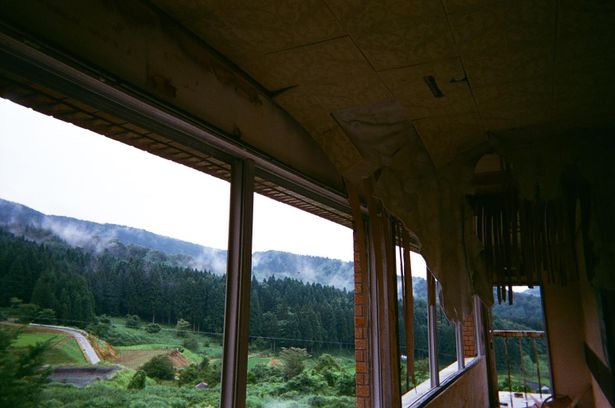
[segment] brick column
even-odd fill
[[[354,321],[356,372],[356,408],[368,408],[371,406],[370,401],[368,360],[369,356],[367,340],[368,332],[367,320],[368,312],[368,302],[367,273],[362,268],[360,256],[358,249],[358,240],[355,232],[354,237],[354,279],[355,283],[354,306]]]
[[[464,358],[473,357],[477,355],[476,339],[476,334],[473,313],[468,315],[464,318],[463,325],[463,332],[464,354]]]

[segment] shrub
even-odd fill
[[[36,317],[39,311],[39,306],[35,304],[28,303],[26,304],[20,304],[17,306],[19,321],[21,323],[27,324],[32,322]]]
[[[49,341],[41,343],[28,347],[27,352],[18,354],[11,351],[9,347],[16,337],[17,333],[0,329],[0,406],[5,407],[39,407],[40,394],[48,380],[50,369],[42,369],[43,355],[51,346]]]
[[[327,387],[327,383],[325,381],[322,376],[312,370],[306,370],[295,376],[286,383],[285,390],[293,391],[297,391],[304,394],[307,393],[318,393]]]
[[[176,331],[177,329],[176,335],[179,337],[186,337],[188,333],[188,332],[191,328],[191,326],[190,322],[183,319],[179,319],[177,322],[176,327]]]
[[[301,373],[304,369],[304,365],[303,361],[311,356],[306,352],[306,349],[300,348],[291,347],[287,348],[283,347],[280,353],[280,357],[284,360],[284,373],[287,380],[294,377]]]
[[[283,372],[279,367],[275,366],[267,366],[263,364],[256,364],[248,373],[248,381],[253,384],[269,382],[273,382],[281,380],[283,376]]]
[[[95,321],[99,322],[100,323],[107,324],[111,326],[112,324],[111,318],[105,314],[104,314],[100,316],[97,316]]]
[[[182,343],[183,347],[184,347],[194,352],[198,352],[199,346],[198,339],[194,336],[190,335],[190,336],[185,337]]]
[[[45,308],[39,311],[38,311],[34,320],[35,322],[45,324],[54,324],[56,319],[56,312],[52,309],[49,308]]]
[[[158,355],[151,359],[141,367],[141,370],[145,371],[146,375],[149,377],[162,380],[173,380],[175,375],[175,371],[170,361],[166,355]]]
[[[347,373],[345,373],[338,379],[336,388],[339,394],[349,396],[354,396],[356,391],[355,375]]]
[[[317,361],[315,367],[314,365],[314,370],[321,373],[327,371],[340,371],[340,367],[335,358],[329,354],[325,353],[320,356]]]
[[[141,389],[145,388],[146,376],[146,372],[142,370],[140,370],[135,373],[127,387],[129,389]]]
[[[8,319],[8,314],[5,312],[4,311],[0,311],[0,321],[3,321]]]
[[[131,315],[127,314],[126,317],[125,326],[129,328],[139,329],[141,323],[140,318],[136,315]]]
[[[151,323],[145,326],[145,331],[152,334],[157,333],[161,331],[161,326],[156,323]]]

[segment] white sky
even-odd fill
[[[215,248],[225,249],[227,245],[229,194],[229,183],[176,163],[169,161],[15,104],[0,98],[0,198],[20,203],[46,214],[61,215],[102,223],[125,225]],[[256,194],[254,205],[255,212],[253,246],[254,251],[273,249],[302,254],[322,256],[352,261],[352,231],[345,227]]]

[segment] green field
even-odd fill
[[[126,327],[124,318],[112,318],[106,340],[117,353],[117,357],[101,364],[120,364],[124,367],[112,379],[95,382],[83,388],[54,383],[47,385],[42,394],[41,407],[53,408],[62,406],[77,407],[194,407],[205,408],[218,406],[220,391],[219,380],[222,349],[220,337],[189,332],[187,337],[196,340],[197,347],[190,351],[184,344],[186,338],[178,337],[175,327],[162,324],[159,333],[148,333],[144,330],[145,322],[138,328]],[[318,354],[306,357],[303,363],[304,368],[292,378],[285,378],[285,361],[279,350],[259,349],[252,345],[248,358],[248,373],[247,404],[248,408],[263,408],[269,406],[284,408],[297,407],[328,407],[349,408],[355,406],[354,389],[354,354],[350,351],[332,351],[328,361],[334,361],[323,369],[323,363]],[[62,333],[54,333],[28,328],[18,336],[11,348],[17,352],[40,342],[50,342],[51,348],[45,353],[44,363],[59,366],[85,365],[85,360],[75,340],[71,337]],[[148,377],[144,390],[129,390],[128,385],[138,369],[153,357],[164,354],[171,360],[176,371],[176,378],[181,378],[183,371],[199,366],[205,356],[211,368],[208,389],[197,390],[194,385],[203,380],[198,377],[186,382],[175,380],[155,380]],[[92,335],[92,340],[102,346],[105,342]]]
[[[40,332],[29,329],[21,333],[13,343],[12,346],[17,352],[30,346],[33,346],[38,343],[49,341],[51,347],[45,354],[45,363],[53,365],[86,365],[87,363],[75,339],[67,335],[60,333]]]

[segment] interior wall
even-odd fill
[[[425,407],[434,408],[442,407],[453,408],[472,408],[489,407],[486,360],[482,356],[477,363],[469,368],[467,372],[450,385],[440,394],[434,399],[425,405]]]
[[[604,364],[608,366],[608,362],[604,350],[601,333],[601,326],[596,291],[591,285],[588,280],[585,265],[582,234],[578,233],[576,241],[576,250],[579,266],[580,279],[579,281],[580,295],[582,307],[584,328],[584,341],[594,353]],[[590,375],[592,386],[592,391],[595,404],[598,407],[609,407],[611,406],[594,377]]]
[[[562,286],[555,284],[544,284],[543,288],[547,335],[551,360],[551,366],[555,393],[565,395],[574,398],[584,392],[585,394],[578,406],[582,408],[595,407],[592,392],[585,392],[591,384],[591,375],[585,361],[584,353],[585,331],[583,303],[581,297],[581,288],[579,282],[569,282],[567,286]]]

